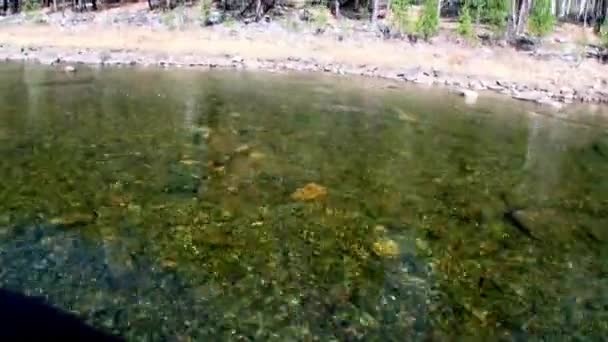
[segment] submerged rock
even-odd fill
[[[265,158],[266,157],[264,153],[253,151],[255,152],[251,152],[249,156],[250,156],[251,159],[256,160],[261,160]]]
[[[180,163],[187,166],[191,166],[197,164],[201,163],[200,162],[195,160],[189,159],[184,159],[179,161],[179,163]]]
[[[291,196],[292,199],[300,201],[311,201],[324,198],[327,194],[327,189],[324,187],[315,183],[309,183],[303,187],[296,190]]]
[[[381,257],[395,257],[400,254],[400,250],[398,244],[394,241],[390,239],[383,239],[373,243],[372,248],[373,252],[377,255]]]
[[[245,144],[237,147],[234,151],[237,154],[247,154],[250,152],[251,148],[249,145]]]
[[[52,225],[68,227],[78,226],[90,224],[94,221],[96,217],[94,213],[75,212],[58,217],[53,218],[49,221]]]
[[[415,117],[415,116],[409,113],[407,113],[399,109],[397,109],[398,115],[398,119],[402,121],[416,122],[418,121]]]

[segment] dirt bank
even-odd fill
[[[515,98],[559,107],[560,103],[585,102],[608,103],[608,66],[586,57],[576,41],[581,38],[571,35],[578,28],[564,27],[557,30],[556,36],[547,38],[547,44],[532,52],[517,51],[509,46],[491,46],[463,44],[451,34],[449,23],[445,23],[441,36],[430,43],[413,43],[400,39],[383,39],[381,34],[365,22],[344,20],[337,22],[331,20],[320,29],[315,24],[303,23],[295,30],[293,14],[265,22],[248,24],[232,22],[210,27],[203,27],[197,22],[195,9],[181,9],[179,13],[149,12],[142,3],[95,13],[40,13],[35,16],[25,15],[0,20],[0,60],[35,61],[46,64],[151,65],[168,67],[237,68],[277,71],[282,70],[296,70],[361,75],[407,81],[427,85],[438,85],[463,90],[499,92]]]

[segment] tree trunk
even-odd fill
[[[372,23],[376,23],[378,14],[378,0],[372,0],[372,11],[371,18],[370,18]]]
[[[587,0],[581,0],[579,10],[578,16],[579,20],[582,19],[583,19],[584,11],[586,10]]]
[[[554,17],[557,17],[557,1],[555,0],[551,0],[551,12]]]
[[[442,0],[437,0],[437,15],[439,19],[441,16],[441,10],[442,4]]]
[[[354,3],[354,10],[355,12],[359,12],[360,8],[360,2],[359,0],[355,0]]]
[[[527,22],[527,18],[529,10],[529,0],[521,0],[516,31],[516,34],[521,34],[525,32]]]
[[[568,3],[569,0],[561,0],[559,8],[559,13],[558,18],[562,18],[565,17],[567,9]]]
[[[511,0],[511,20],[509,29],[509,33],[510,35],[515,34],[517,25],[517,8],[518,1],[516,0]]]
[[[339,19],[341,15],[340,12],[340,4],[339,0],[335,0],[334,3],[335,16],[338,20]]]
[[[583,28],[586,28],[587,26],[587,17],[588,5],[588,1],[584,0],[583,20]]]
[[[255,17],[256,21],[258,21],[261,19],[262,15],[262,1],[260,0],[256,0]]]

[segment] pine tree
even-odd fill
[[[439,15],[437,5],[438,4],[437,0],[425,0],[423,12],[417,23],[417,32],[426,40],[437,34],[439,30]]]

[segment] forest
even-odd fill
[[[343,17],[361,20],[370,20],[373,24],[381,20],[388,23],[393,31],[399,31],[427,39],[438,34],[440,20],[456,20],[458,24],[457,32],[466,37],[474,35],[474,26],[485,25],[502,37],[535,36],[542,36],[551,32],[556,24],[560,22],[576,23],[583,27],[592,27],[595,33],[599,35],[604,43],[608,44],[608,26],[605,19],[608,8],[608,0],[442,0],[317,0],[302,2],[291,0],[201,0],[195,3],[191,0],[148,0],[149,10],[168,10],[181,6],[200,6],[202,12],[218,11],[237,20],[249,19],[259,21],[271,10],[278,7],[327,7],[333,17],[338,20]],[[46,8],[55,11],[70,9],[76,11],[96,11],[104,8],[119,6],[126,2],[119,0],[3,0],[0,14],[7,15]]]

